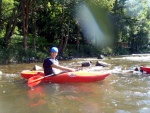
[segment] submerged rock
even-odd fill
[[[111,65],[105,62],[99,61],[97,61],[96,64],[96,66],[100,66],[107,67]]]
[[[82,65],[82,67],[86,67],[91,66],[92,61],[91,63],[91,61],[86,61],[88,62],[83,62]]]
[[[104,59],[104,55],[100,55],[96,58],[99,59]]]

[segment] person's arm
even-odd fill
[[[75,69],[62,66],[53,64],[51,66],[54,68],[60,69],[61,70],[70,71],[72,71],[70,72],[75,71]]]

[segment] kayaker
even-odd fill
[[[61,71],[59,70],[70,72],[75,71],[75,69],[70,68],[62,66],[59,65],[59,61],[56,59],[56,57],[58,54],[58,48],[57,47],[54,47],[50,48],[50,57],[45,59],[43,63],[44,72],[45,76],[49,75],[53,75],[61,73]]]

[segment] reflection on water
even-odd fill
[[[113,65],[112,70],[110,70],[112,73],[106,80],[98,82],[90,83],[67,83],[63,84],[49,83],[41,83],[35,87],[31,89],[31,88],[27,86],[27,81],[21,78],[21,76],[17,73],[21,70],[22,66],[26,67],[30,65],[28,64],[18,64],[15,66],[20,67],[17,71],[14,65],[16,72],[9,74],[0,76],[0,113],[149,113],[150,111],[150,76],[145,74],[135,73],[130,72],[131,67],[134,65],[140,65],[144,62],[128,62],[121,59],[116,60],[114,59],[105,60]],[[101,70],[105,71],[105,68],[100,68]],[[147,65],[147,62],[143,63]],[[32,66],[35,64],[29,64]],[[5,72],[9,72],[7,69]],[[9,65],[5,67],[10,67]],[[30,68],[32,67],[27,67]]]
[[[31,102],[29,102],[29,106],[32,107],[41,105],[46,103],[45,98],[46,94],[45,93],[44,87],[43,89],[42,86],[39,86],[35,87],[35,88],[28,91],[28,97]]]

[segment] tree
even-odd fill
[[[9,43],[9,42],[11,39],[15,29],[17,23],[18,13],[19,9],[20,11],[20,7],[15,7],[13,10],[8,22],[7,23],[6,28],[5,39],[4,37],[5,43],[6,41],[8,45]],[[17,10],[17,8],[18,8],[18,9]]]
[[[23,24],[23,36],[24,42],[23,40],[24,44],[23,45],[26,50],[27,48],[27,40],[28,30],[28,26],[29,12],[29,8],[31,1],[29,0],[21,0],[22,12],[24,13],[22,15],[23,19],[22,17],[23,21],[22,20]]]
[[[118,42],[126,42],[130,44],[130,47],[131,53],[138,52],[140,52],[137,50],[141,50],[145,45],[146,47],[146,43],[148,40],[147,34],[149,30],[144,27],[147,26],[147,21],[146,17],[147,15],[147,11],[148,7],[145,5],[148,4],[144,1],[140,2],[139,0],[135,1],[129,1],[125,0],[121,1],[117,0],[115,2],[115,6],[113,10],[113,14],[115,30],[114,36],[116,37],[115,40],[116,44]]]
[[[13,0],[8,1],[6,0],[2,0],[4,1],[0,3],[1,8],[0,11],[1,9],[0,16],[0,25],[1,23],[0,30],[2,34],[2,30],[4,34],[5,32],[4,37],[4,41],[3,46],[6,47],[7,47],[7,46],[9,43],[12,37],[12,35],[14,32],[15,27],[17,22],[18,14],[18,8],[20,7],[15,7],[14,2]]]
[[[1,27],[0,25],[0,32],[2,28],[2,0],[0,0],[0,23]]]
[[[70,31],[72,31],[70,25],[71,21],[72,21],[74,20],[73,15],[75,8],[74,10],[75,5],[75,1],[71,1],[72,0],[68,1],[64,1],[61,3],[62,7],[62,12],[61,21],[60,32],[61,30],[60,35],[60,43],[59,45],[60,53],[62,56],[67,45],[69,37],[70,37]],[[73,22],[72,24],[74,24]]]

